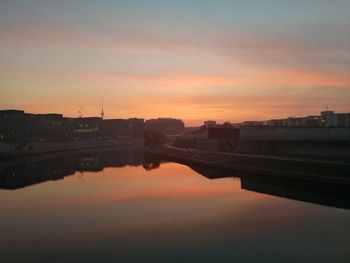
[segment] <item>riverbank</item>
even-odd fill
[[[332,159],[337,158],[341,158],[350,159],[350,141],[336,141],[314,140],[254,140],[232,139],[216,139],[200,138],[188,136],[177,137],[173,144],[175,147],[188,149],[223,152],[247,154],[270,155],[279,155],[298,156],[318,158],[328,158]]]
[[[7,159],[23,157],[37,155],[60,152],[70,151],[74,151],[87,149],[102,148],[118,146],[143,146],[145,140],[138,138],[121,138],[123,139],[107,140],[96,140],[78,141],[46,142],[30,142],[27,146],[22,149],[18,149],[18,145],[14,144],[0,144],[0,159]]]
[[[228,152],[209,151],[193,149],[187,149],[166,145],[147,149],[147,153],[152,154],[164,159],[188,165],[199,165],[249,173],[281,177],[295,178],[300,180],[319,181],[327,182],[331,179],[333,183],[350,184],[350,163],[346,160],[330,160],[326,158],[310,158],[290,156],[251,154],[234,153]]]

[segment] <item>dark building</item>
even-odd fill
[[[135,118],[131,119],[110,119],[104,120],[98,117],[90,117],[86,118],[80,118],[72,119],[74,134],[75,137],[81,139],[101,138],[106,139],[116,139],[122,137],[137,137],[139,138],[143,136],[144,126],[144,120]]]
[[[167,135],[179,135],[184,133],[185,131],[185,126],[182,120],[169,118],[157,118],[159,119],[155,119],[147,120],[145,123],[145,129],[149,131],[153,131],[165,133],[163,134]]]
[[[76,118],[70,119],[70,124],[72,128],[73,132],[73,135],[75,139],[88,139],[97,138],[101,137],[102,124],[103,122],[102,118],[98,117],[82,117],[80,118]]]
[[[348,113],[338,113],[337,116],[337,125],[341,127],[349,127],[350,125],[350,114]]]
[[[26,139],[33,141],[44,141],[61,140],[65,140],[72,137],[72,132],[70,126],[69,119],[65,118],[60,114],[56,114],[26,114],[27,126],[27,130]]]
[[[144,119],[135,118],[132,118],[128,119],[128,122],[131,123],[133,128],[132,133],[132,137],[137,138],[142,138],[144,134],[144,130],[145,126]]]
[[[349,127],[350,125],[350,113],[336,113],[332,111],[324,111],[320,113],[323,118],[325,123],[325,126],[332,127],[330,126],[339,127]]]
[[[144,127],[144,120],[142,119],[133,118],[131,119],[111,119],[103,120],[102,131],[102,135],[104,138],[108,138],[129,137],[139,138],[143,137]]]
[[[280,126],[301,127],[313,127],[317,126],[320,127],[324,126],[329,127],[350,127],[350,113],[336,113],[332,111],[324,111],[319,115],[315,115],[303,117],[291,117],[284,119],[274,119],[266,121],[266,126]]]
[[[260,126],[264,125],[264,122],[262,121],[245,121],[240,125],[247,126]]]
[[[26,138],[27,128],[27,120],[26,115],[24,111],[18,110],[1,110],[0,113],[0,140],[6,140],[10,141],[15,140],[15,141],[22,140],[25,136]]]
[[[284,126],[284,119],[271,119],[273,120],[269,120],[265,123],[267,123],[267,126]]]
[[[325,123],[323,117],[321,116],[308,116],[303,118],[304,120],[303,125],[306,126],[324,126]]]
[[[135,118],[129,119],[118,119],[104,120],[100,117],[66,118],[59,114],[29,114],[19,110],[0,110],[0,141],[14,141],[18,142],[33,141],[67,141],[72,140],[103,139],[115,139],[121,137],[130,137],[139,138],[143,137],[144,129],[144,120]]]
[[[127,120],[121,119],[106,119],[108,120],[103,120],[102,130],[102,134],[104,138],[110,138],[127,137],[131,136],[133,128],[131,124]]]
[[[28,140],[35,141],[58,140],[66,139],[72,135],[69,123],[67,119],[60,114],[28,114],[23,111],[13,110],[4,110],[0,112],[0,139],[7,141],[21,141]]]
[[[215,127],[216,125],[216,121],[208,120],[209,121],[204,121],[204,126],[208,128],[209,127]]]

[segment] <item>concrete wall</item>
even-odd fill
[[[201,150],[216,151],[220,150],[219,149],[218,145],[219,141],[214,139],[214,140],[201,139],[197,139],[196,141],[195,148]]]
[[[283,140],[286,141],[290,140],[299,141],[313,140],[330,141],[350,141],[350,128],[344,127],[289,127],[251,126],[242,126],[240,133],[240,140],[266,140],[279,141]]]
[[[190,138],[178,137],[173,145],[176,147],[210,151],[232,152],[236,153],[253,154],[280,155],[316,156],[326,156],[334,158],[339,157],[343,157],[350,158],[350,141],[334,141],[298,140],[294,141],[290,140],[219,140],[209,140],[194,138]]]

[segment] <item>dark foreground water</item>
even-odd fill
[[[0,262],[350,262],[350,210],[333,206],[343,206],[343,201],[336,197],[322,195],[293,189],[289,192],[288,187],[273,186],[249,179],[242,186],[240,179],[232,177],[210,179],[187,166],[174,163],[163,163],[155,170],[150,164],[143,165],[143,153],[137,150],[124,149],[105,153],[98,152],[75,155],[54,156],[48,159],[38,157],[14,163],[3,164],[1,168],[0,191]],[[308,202],[294,201],[292,197],[332,205],[328,206]],[[263,194],[242,188],[257,189],[261,192],[270,192],[274,194]]]

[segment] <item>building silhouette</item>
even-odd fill
[[[36,114],[26,113],[20,110],[0,110],[0,140],[5,141],[52,141],[75,140],[82,140],[98,138],[105,139],[113,139],[121,137],[142,137],[144,129],[144,120],[135,118],[131,119],[109,119],[105,120],[100,117],[90,117],[68,118],[64,117],[60,114]]]
[[[154,119],[146,120],[145,123],[145,129],[149,131],[161,132],[165,134],[166,135],[180,135],[184,133],[185,131],[185,126],[182,120],[178,119],[168,118],[157,118],[159,119]]]

